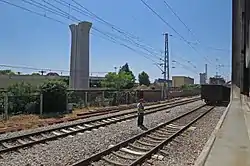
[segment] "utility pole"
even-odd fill
[[[40,72],[43,76],[45,72],[46,74],[46,71],[42,70],[38,72]]]
[[[166,33],[164,34],[165,42],[164,47],[165,45],[164,52],[164,73],[163,71],[164,77],[164,100],[166,97],[166,81],[168,81],[168,87],[169,89],[170,70],[169,59],[169,55],[168,40],[168,33]]]

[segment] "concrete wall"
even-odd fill
[[[232,88],[234,89],[233,93],[233,97],[239,98],[240,94],[249,95],[249,73],[250,75],[249,68],[249,43],[250,33],[249,35],[250,29],[250,4],[249,0],[233,0],[232,25]]]

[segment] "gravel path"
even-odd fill
[[[196,127],[194,131],[188,131],[184,132],[185,136],[183,137],[177,137],[178,144],[174,143],[172,145],[172,143],[164,147],[164,150],[168,151],[169,155],[164,157],[162,161],[156,160],[155,159],[152,163],[152,159],[148,161],[152,164],[146,164],[146,163],[142,166],[153,166],[151,165],[160,166],[183,166],[192,165],[194,164],[196,159],[199,155],[214,129],[220,118],[226,108],[224,107],[217,107],[211,112],[206,115],[200,120],[193,125],[192,126],[192,127]]]
[[[15,152],[3,154],[3,159],[0,159],[0,165],[3,166],[25,166],[29,165],[34,166],[38,165],[49,166],[58,166],[69,165],[79,160],[90,156],[91,154],[96,153],[107,148],[112,144],[116,144],[127,139],[132,136],[138,134],[142,132],[136,125],[137,119],[131,119],[131,120],[122,122],[115,124],[110,125],[103,128],[98,129],[87,132],[77,134],[77,135],[70,137],[63,138],[58,140],[48,142],[47,144],[42,144],[36,145],[30,148],[20,149],[20,153]],[[160,123],[162,123],[171,118],[175,117],[180,114],[190,110],[202,104],[203,104],[202,100],[189,104],[169,109],[170,112],[165,111],[161,111],[150,115],[146,115],[144,123],[146,127],[150,128],[154,127]]]

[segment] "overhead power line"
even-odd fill
[[[68,13],[57,7],[56,6],[57,10],[54,9],[43,4],[37,2],[33,0],[30,0],[33,2],[30,2],[26,0],[22,0],[22,1],[34,6],[35,6],[46,11],[50,12],[54,14],[70,20],[73,21],[81,21],[81,20],[73,16]],[[143,49],[150,53],[148,54],[144,52],[140,51],[139,51],[125,44],[118,41],[117,42],[117,38],[126,42],[129,42],[122,38],[119,38],[119,36],[114,36],[113,34],[112,39],[116,42],[114,43],[119,44],[133,51],[138,53],[139,55],[144,54],[145,54],[149,56],[155,55],[153,53],[146,49],[142,46],[138,44],[136,44],[137,47]],[[0,2],[3,2],[12,6],[18,7],[19,8],[30,12],[46,18],[51,18],[56,21],[67,25],[65,22],[61,21],[58,20],[48,16],[34,11],[18,5],[8,2],[4,0],[0,0]],[[107,34],[106,33],[101,31],[94,27],[93,28],[94,30],[107,36]],[[153,59],[148,57],[146,58],[154,62],[155,62],[155,60],[151,60]],[[46,4],[51,5],[51,4],[47,2]],[[157,58],[161,58],[156,56],[155,56]],[[111,33],[108,35],[111,36]],[[103,38],[106,39],[107,41],[107,38]],[[144,56],[145,58],[145,55],[141,55]],[[56,7],[54,6],[53,6],[54,8]],[[130,44],[132,44],[131,41]],[[110,41],[109,39],[108,41]]]
[[[201,45],[202,45],[199,39],[198,40],[192,30],[188,26],[180,17],[174,10],[169,3],[166,2],[166,0],[164,0],[165,7],[166,5],[169,9],[176,17],[184,26],[190,33],[194,38],[196,38],[196,40],[198,42],[191,42],[189,41],[190,44]],[[220,51],[230,51],[230,50],[219,48],[211,47],[207,46],[203,46],[209,49]]]
[[[45,15],[38,12],[36,12],[32,10],[26,8],[15,4],[4,0],[0,0],[0,2],[13,6],[18,8],[29,12],[43,17],[47,17],[46,18],[51,20],[62,24],[67,24],[61,21]]]
[[[172,26],[162,17],[151,7],[143,0],[139,0],[152,12],[164,23],[174,31],[183,41],[199,55],[199,54],[198,50],[191,45],[188,40],[183,37],[176,29]],[[204,57],[204,59],[212,65],[214,65],[206,58],[208,57]]]
[[[183,64],[176,60],[173,60],[171,61],[177,64],[183,68],[189,71],[190,71],[195,74],[199,75],[199,72],[197,72],[186,65]]]
[[[57,69],[45,68],[38,68],[26,66],[18,66],[12,65],[0,64],[0,67],[7,68],[21,69],[28,70],[38,71],[36,72],[40,71],[53,72],[51,71],[59,72],[63,72],[67,73],[71,72],[68,70]],[[89,72],[91,73],[104,74],[109,72]],[[74,70],[76,71],[72,71],[75,72],[83,72],[80,70]]]
[[[182,20],[170,5],[164,0],[164,3],[170,10],[177,18],[186,28],[193,36],[195,36],[193,32],[191,30]],[[200,42],[198,39],[197,41],[200,43]]]
[[[59,4],[60,4],[66,7],[68,5],[70,5],[71,9],[77,12],[93,19],[111,28],[115,31],[122,35],[126,38],[128,38],[125,40],[129,40],[132,42],[137,45],[140,45],[141,47],[145,47],[146,50],[150,49],[152,53],[156,54],[160,54],[162,53],[158,50],[147,44],[141,39],[139,37],[132,34],[122,29],[98,16],[92,12],[88,9],[78,2],[74,0],[72,0],[77,6],[74,5],[69,3],[64,0],[58,1],[60,0],[53,0],[55,1]],[[137,42],[134,41],[136,40]]]

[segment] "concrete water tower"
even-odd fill
[[[71,48],[70,69],[70,78],[69,83],[70,89],[74,90],[78,90],[87,89],[89,88],[89,34],[92,24],[92,23],[84,21],[85,22],[80,22],[78,25],[72,24],[69,26],[71,31]]]

